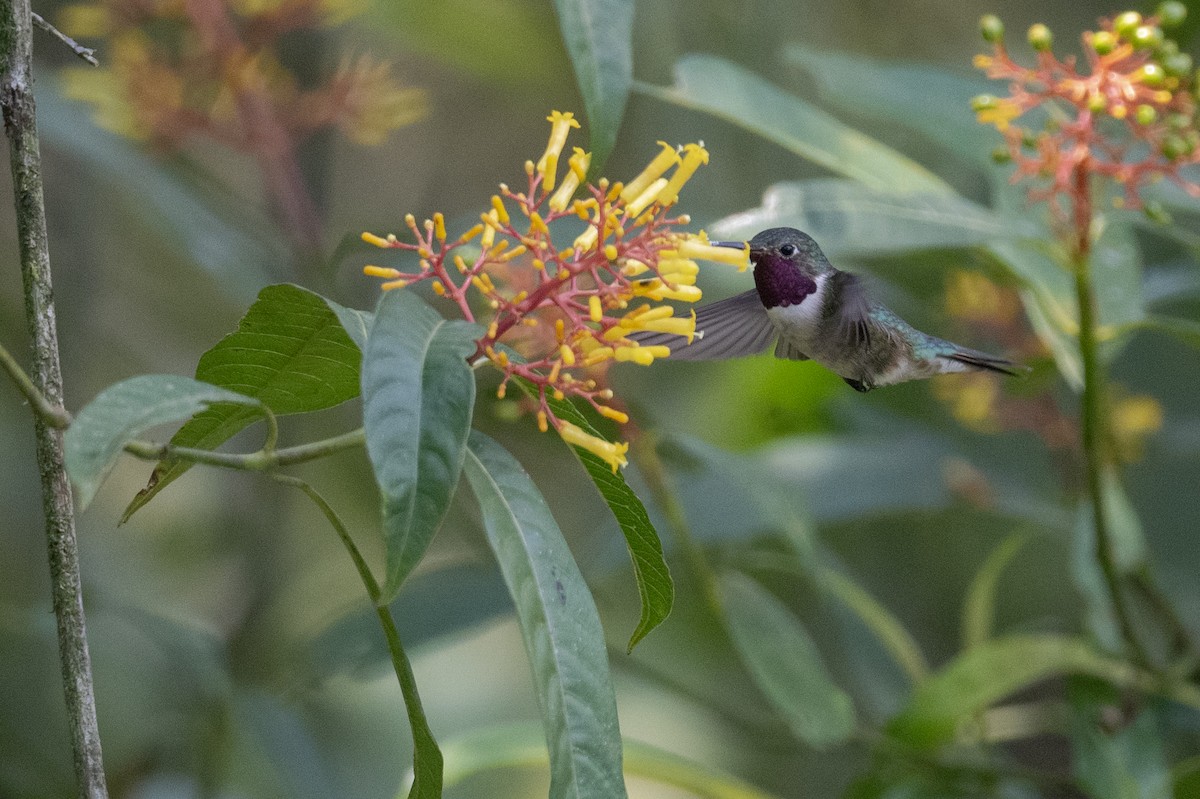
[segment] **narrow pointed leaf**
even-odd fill
[[[475,324],[445,320],[411,291],[390,291],[381,297],[363,356],[362,389],[367,449],[381,493],[387,567],[382,593],[383,602],[394,598],[404,579],[421,559],[444,517],[461,472],[475,396],[475,377],[466,361],[482,331]]]
[[[991,637],[993,631],[995,602],[999,580],[1004,570],[1028,539],[1028,534],[1015,533],[1004,540],[990,553],[970,584],[964,602],[962,624],[962,646],[966,650],[984,642]]]
[[[602,165],[613,149],[632,83],[632,50],[633,0],[555,0],[563,39],[572,62],[587,116],[594,166]]]
[[[916,162],[838,120],[826,112],[786,92],[763,78],[721,58],[704,55],[688,55],[675,65],[675,86],[665,89],[640,84],[637,90],[681,106],[705,112],[739,126],[831,171],[880,190],[946,193],[952,191],[946,183]]]
[[[821,575],[821,586],[850,610],[870,631],[903,670],[913,684],[918,684],[928,676],[929,666],[917,642],[894,614],[857,583],[847,576],[831,569],[825,569]]]
[[[796,736],[814,747],[823,748],[844,742],[854,732],[855,714],[850,697],[831,680],[815,644],[794,614],[760,585],[744,575],[730,573],[721,578],[721,593],[733,643],[755,682]]]
[[[78,490],[81,509],[87,505],[126,444],[151,427],[189,417],[213,406],[235,408],[246,414],[248,421],[263,416],[265,409],[258,400],[186,377],[170,375],[142,375],[113,385],[99,395],[81,411],[65,434],[65,454],[68,471]]]
[[[322,296],[288,283],[265,287],[237,327],[200,358],[195,378],[258,399],[277,415],[314,411],[334,406],[359,395],[358,376],[361,355]],[[203,411],[182,427],[171,440],[173,446],[213,449],[222,444],[254,420],[256,412],[241,406],[223,405]],[[123,522],[192,466],[187,462],[167,458],[156,466],[146,487],[137,495],[124,512]]]
[[[944,192],[902,193],[882,190],[844,179],[816,179],[778,183],[770,186],[764,194],[761,206],[728,216],[710,226],[709,231],[714,238],[746,240],[765,228],[787,226],[803,230],[817,240],[827,255],[873,256],[916,250],[975,246],[991,240],[1032,234],[1036,230],[1019,219],[1007,220],[989,210],[956,195]]]
[[[620,472],[614,473],[608,464],[598,456],[582,448],[572,446],[572,450],[581,462],[615,517],[626,540],[641,603],[640,618],[627,646],[628,652],[653,629],[665,620],[671,611],[674,599],[674,586],[659,537],[642,502],[629,486]],[[556,416],[578,426],[586,432],[599,437],[599,433],[576,407],[568,401],[550,398],[549,403]],[[525,381],[519,381],[521,388],[530,394],[533,388]]]
[[[939,672],[919,686],[907,708],[891,721],[889,732],[917,749],[931,749],[952,742],[962,725],[978,713],[1012,693],[1049,678],[1069,674],[1091,675],[1123,687],[1136,687],[1140,690],[1161,692],[1191,707],[1200,706],[1200,691],[1186,684],[1164,687],[1154,676],[1136,671],[1125,662],[1102,655],[1081,638],[1049,634],[1029,634],[992,639],[963,653]]]
[[[481,433],[472,432],[464,472],[481,507],[489,543],[494,551],[511,594],[533,672],[551,764],[550,796],[568,799],[607,799],[626,796],[622,772],[622,751],[613,686],[609,672],[603,631],[591,594],[541,494],[517,461],[501,446]]]
[[[326,298],[325,302],[337,317],[351,341],[362,351],[366,349],[366,343],[374,318],[374,313],[346,307]]]

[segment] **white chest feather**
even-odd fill
[[[798,343],[806,344],[812,341],[815,337],[822,318],[827,275],[819,275],[814,278],[816,290],[804,298],[800,303],[786,306],[782,305],[767,309],[767,315],[781,334]]]

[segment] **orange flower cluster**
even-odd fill
[[[1005,48],[1003,24],[994,16],[985,16],[980,29],[994,52],[976,57],[975,64],[991,78],[1009,82],[1009,96],[1001,98],[982,94],[972,101],[980,122],[992,124],[1005,134],[1007,145],[1004,155],[1018,166],[1013,180],[1028,178],[1036,181],[1030,199],[1049,202],[1059,216],[1068,213],[1063,202],[1086,188],[1074,183],[1080,174],[1107,175],[1124,188],[1124,203],[1133,208],[1142,207],[1139,191],[1151,178],[1166,177],[1198,197],[1200,187],[1181,177],[1180,167],[1200,162],[1200,133],[1197,129],[1197,81],[1190,58],[1162,30],[1182,23],[1187,8],[1174,0],[1168,0],[1148,19],[1131,10],[1100,22],[1099,29],[1082,34],[1084,64],[1071,55],[1060,60],[1052,51],[1052,34],[1044,24],[1030,27],[1027,39],[1036,52],[1036,64],[1027,67],[1013,61]],[[1037,107],[1048,110],[1043,128],[1038,132],[1013,123]],[[1111,121],[1120,122],[1128,135],[1114,136]]]
[[[540,160],[526,162],[527,188],[520,193],[503,184],[477,225],[457,238],[449,239],[441,213],[419,225],[411,214],[405,221],[416,243],[364,233],[363,240],[380,247],[415,251],[421,259],[419,271],[410,273],[376,266],[365,266],[364,273],[384,279],[384,290],[430,280],[433,292],[454,302],[467,320],[477,321],[470,295],[478,294],[487,305],[486,334],[479,342],[475,359],[485,358],[503,372],[500,396],[514,377],[536,386],[538,424],[543,431],[552,427],[568,442],[597,454],[614,468],[625,464],[628,445],[602,440],[555,416],[549,399],[584,398],[598,413],[619,423],[628,421],[625,413],[611,406],[612,391],[580,375],[580,370],[610,362],[650,363],[671,353],[666,346],[642,346],[630,335],[638,331],[668,332],[691,339],[696,333],[694,312],[680,317],[664,300],[695,302],[702,297],[696,282],[699,258],[747,268],[748,252],[710,245],[705,237],[678,232],[673,228],[690,222],[686,215],[671,215],[682,186],[709,157],[702,145],[688,144],[678,150],[662,143],[662,150],[639,175],[627,183],[610,183],[606,178],[585,186],[591,155],[576,147],[560,180],[558,167],[571,129],[579,126],[571,113],[553,112],[550,117],[552,134]],[[553,329],[552,347],[524,360],[501,343],[510,332],[551,324]],[[573,221],[578,232],[568,247],[556,243],[550,229],[560,230]],[[520,268],[533,276],[513,283],[528,287],[515,290],[502,279]]]

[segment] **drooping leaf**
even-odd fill
[[[374,313],[346,307],[326,298],[325,302],[338,318],[348,336],[361,352],[365,350],[368,336],[374,320]]]
[[[594,168],[606,161],[614,146],[632,83],[632,30],[634,10],[633,0],[555,0],[562,36],[573,65],[578,85],[587,114]]]
[[[517,722],[472,730],[446,743],[444,750],[447,766],[445,787],[452,787],[475,775],[502,768],[546,766],[547,760],[543,732],[535,723]],[[626,773],[662,784],[676,787],[703,799],[774,799],[771,795],[740,779],[711,765],[685,759],[677,755],[636,740],[626,739],[624,743]]]
[[[1165,333],[1194,348],[1200,349],[1200,323],[1190,320],[1154,315],[1130,327]]]
[[[888,728],[890,733],[917,749],[932,749],[951,742],[964,722],[1009,694],[1049,678],[1066,674],[1082,674],[1097,677],[1118,686],[1137,687],[1143,690],[1165,690],[1173,699],[1193,707],[1200,705],[1200,692],[1185,684],[1164,688],[1152,677],[1132,669],[1127,663],[1100,654],[1082,638],[1050,634],[1029,634],[994,638],[961,654],[939,672],[919,686],[906,709],[892,720]]]
[[[385,292],[377,307],[362,363],[363,412],[368,454],[382,495],[387,574],[382,587],[382,600],[394,599],[404,579],[419,562],[444,517],[461,472],[473,410],[476,383],[467,360],[482,332],[474,323],[445,320],[414,293],[406,291]]]
[[[674,585],[664,555],[661,541],[639,497],[629,486],[620,472],[614,473],[607,463],[598,456],[582,448],[571,446],[572,450],[581,462],[616,519],[626,540],[641,603],[640,619],[628,643],[629,651],[669,615],[674,601]],[[549,398],[549,404],[557,417],[574,424],[592,435],[601,436],[583,414],[568,401]],[[532,386],[525,381],[517,381],[521,388],[532,395]]]
[[[213,406],[218,409],[235,408],[246,414],[247,422],[263,416],[266,410],[259,400],[186,377],[170,375],[142,375],[110,386],[81,411],[65,434],[65,455],[68,471],[78,490],[81,509],[87,505],[126,444],[151,427],[189,417]]]
[[[258,399],[276,415],[314,411],[334,406],[359,395],[358,377],[361,354],[347,335],[339,319],[321,296],[290,283],[265,287],[240,321],[237,330],[225,337],[199,359],[195,378]],[[203,411],[182,427],[170,441],[174,446],[212,449],[222,444],[254,420],[256,412],[245,407],[224,405]],[[148,484],[125,509],[123,522],[192,466],[189,462],[168,458],[156,465]]]
[[[1004,219],[989,210],[956,195],[944,192],[894,193],[843,179],[816,179],[775,184],[766,190],[761,206],[731,215],[712,224],[708,230],[713,237],[724,239],[748,239],[762,229],[783,226],[794,227],[806,232],[818,241],[827,255],[873,256],[914,250],[973,246],[998,238],[1018,237],[1033,232],[1033,227],[1018,219]]]
[[[974,577],[967,591],[962,614],[962,645],[964,649],[970,649],[990,638],[993,630],[995,601],[1000,575],[1028,539],[1025,533],[1015,533],[1000,543],[989,555]]]
[[[815,644],[798,619],[776,598],[751,579],[738,573],[729,573],[721,577],[721,596],[734,646],[755,682],[797,738],[815,747],[823,748],[844,742],[854,732],[855,714],[850,697],[831,680]]]
[[[821,583],[824,589],[834,596],[861,620],[903,670],[914,685],[924,680],[929,674],[929,667],[917,642],[899,620],[888,609],[861,586],[846,575],[831,569],[826,569],[821,572]]]
[[[951,191],[946,183],[917,163],[834,118],[826,112],[786,92],[763,78],[721,58],[704,55],[688,55],[676,63],[675,86],[666,89],[641,84],[634,87],[639,91],[681,106],[705,112],[752,132],[834,172],[880,190],[943,193]]]
[[[481,508],[488,540],[497,558],[516,607],[518,619],[531,665],[550,757],[551,779],[550,796],[574,799],[624,797],[621,740],[602,627],[591,594],[543,498],[520,464],[496,442],[476,431],[472,433],[464,471]]]
[[[1104,720],[1111,707],[1121,707],[1123,698],[1117,689],[1092,678],[1075,676],[1067,683],[1071,710],[1070,729],[1073,769],[1079,784],[1089,796],[1098,799],[1163,799],[1177,794],[1172,794],[1172,773],[1166,761],[1163,737],[1158,728],[1156,707],[1141,708],[1129,723],[1113,728]]]

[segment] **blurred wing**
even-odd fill
[[[687,344],[684,337],[666,333],[640,332],[628,336],[643,346],[664,345],[671,348],[670,358],[674,360],[721,360],[763,353],[776,338],[777,334],[755,289],[696,309],[696,335],[691,344]]]
[[[867,349],[871,342],[870,303],[864,283],[860,278],[847,272],[835,271],[828,281],[832,284],[829,288],[841,299],[837,312],[837,331],[840,339],[856,349]]]

